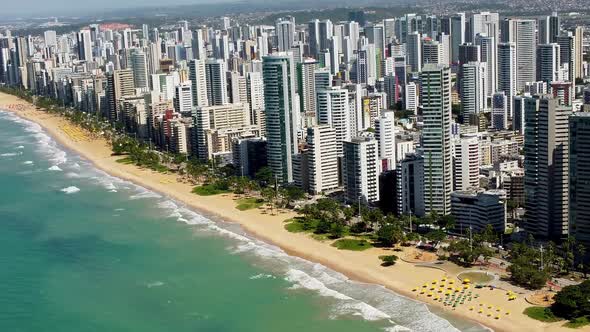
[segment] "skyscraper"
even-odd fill
[[[133,70],[129,69],[125,69],[121,70],[116,70],[112,73],[107,74],[107,85],[108,113],[106,116],[110,121],[120,120],[119,109],[119,102],[121,98],[134,95],[135,93],[134,79]]]
[[[89,30],[81,30],[76,34],[78,54],[78,59],[82,61],[93,61],[92,46],[91,36]]]
[[[499,39],[500,30],[499,21],[499,14],[497,13],[483,12],[473,14],[470,21],[470,31],[471,33],[468,41],[474,42],[478,34],[484,34],[487,36],[493,37],[497,42]]]
[[[193,106],[209,106],[206,72],[205,65],[205,60],[199,59],[194,59],[189,62],[189,78],[192,84]]]
[[[299,110],[297,96],[295,92],[295,71],[291,55],[287,53],[279,53],[263,57],[263,70],[264,92],[267,142],[267,154],[268,164],[278,181],[285,183],[293,183],[293,156],[298,153],[297,143],[298,121]]]
[[[149,88],[148,79],[148,67],[146,53],[139,49],[136,49],[132,51],[130,59],[131,65],[131,69],[133,70],[135,86],[136,88],[145,89]]]
[[[463,136],[454,142],[454,154],[453,162],[454,174],[453,178],[454,190],[464,190],[475,189],[479,187],[479,168],[480,164],[479,143],[477,136]]]
[[[444,62],[444,56],[442,44],[435,40],[425,38],[422,44],[422,60],[423,64],[431,63],[434,64],[448,64]]]
[[[379,188],[378,179],[379,175],[378,148],[378,144],[376,140],[371,137],[356,137],[349,141],[344,142],[343,168],[342,172],[345,197],[348,202],[356,202],[361,201],[367,203],[371,203],[379,200]]]
[[[321,51],[325,50],[329,48],[329,42],[332,38],[333,34],[333,25],[331,21],[327,19],[319,22],[319,51]]]
[[[44,36],[45,46],[48,47],[56,46],[57,44],[57,40],[56,31],[52,30],[48,30],[44,32]]]
[[[207,97],[210,105],[223,105],[228,103],[226,74],[226,62],[222,59],[208,59],[205,64],[206,77]]]
[[[569,164],[570,168],[569,173],[569,223],[569,233],[575,238],[578,243],[581,243],[587,247],[590,246],[590,186],[588,185],[590,182],[590,113],[584,112],[578,112],[570,117],[569,122],[570,141],[569,150]]]
[[[467,118],[471,114],[476,114],[482,112],[486,107],[487,94],[486,67],[485,63],[477,62],[470,62],[462,65],[461,99],[462,111],[463,116]]]
[[[504,130],[508,129],[508,119],[507,102],[507,98],[504,92],[500,91],[501,92],[494,93],[492,97],[492,113],[491,120],[493,128],[499,130]]]
[[[318,55],[320,50],[320,44],[319,40],[320,36],[319,29],[319,20],[315,19],[308,23],[309,46],[309,52],[312,57],[317,58]]]
[[[183,115],[190,116],[192,110],[193,96],[190,80],[189,82],[182,83],[176,86],[175,88],[174,107],[175,111]]]
[[[319,194],[328,190],[332,190],[338,188],[338,159],[336,149],[336,134],[333,127],[326,125],[320,125],[307,128],[307,135],[306,140],[307,144],[308,166],[308,171],[310,191],[314,194]]]
[[[488,97],[497,91],[497,79],[498,75],[497,68],[497,42],[494,37],[487,36],[479,33],[476,37],[475,44],[479,46],[480,52],[481,62],[486,64],[486,71],[485,75],[486,83],[486,96]],[[487,99],[486,102],[487,105]]]
[[[498,43],[498,91],[504,92],[507,98],[507,109],[510,117],[513,117],[513,108],[512,103],[517,90],[516,73],[516,45],[513,43]]]
[[[398,188],[397,193],[397,197],[398,215],[411,215],[422,216],[425,214],[424,197],[424,159],[419,154],[411,153],[406,156],[399,164],[396,169],[396,175]]]
[[[421,71],[422,65],[422,40],[421,36],[418,32],[414,32],[407,35],[406,52],[406,59],[407,63],[410,67],[412,72],[417,72]]]
[[[429,64],[424,66],[420,79],[421,84],[420,97],[423,107],[423,119],[424,123],[422,137],[424,156],[424,189],[425,212],[435,211],[441,214],[450,214],[450,194],[452,190],[452,155],[450,138],[451,132],[451,75],[449,67],[442,65],[433,65]]]
[[[537,79],[548,83],[560,80],[560,53],[559,44],[555,43],[549,44],[542,44],[537,47]]]
[[[381,170],[385,171],[394,169],[396,165],[396,146],[395,139],[396,135],[395,130],[395,116],[393,111],[385,111],[374,121],[375,137],[378,142],[379,154],[379,159],[381,163]]]
[[[342,147],[343,142],[351,139],[351,125],[348,95],[347,89],[336,87],[328,87],[330,88],[322,89],[317,91],[317,118],[319,124],[328,125],[332,126],[335,130],[336,139],[335,141],[337,154],[339,158],[343,155]]]
[[[553,43],[557,42],[557,38],[560,32],[560,21],[559,17],[555,11],[551,14],[553,15],[541,17],[539,20],[538,35],[538,40],[539,44],[546,44]]]
[[[265,137],[266,129],[266,124],[264,110],[264,86],[262,77],[261,73],[257,72],[251,72],[247,74],[247,95],[248,101],[250,108],[250,115],[252,122],[251,124],[255,124],[259,126],[261,131],[261,135]]]
[[[451,61],[455,63],[459,61],[459,46],[465,42],[466,22],[465,17],[465,13],[458,13],[451,17]]]
[[[569,129],[568,118],[571,113],[571,107],[560,105],[558,99],[543,96],[525,98],[525,139],[524,150],[525,160],[524,164],[525,172],[525,198],[526,210],[524,227],[526,231],[538,238],[549,239],[563,239],[568,233],[569,159]]]
[[[536,79],[536,21],[531,19],[505,19],[503,34],[505,36],[502,41],[509,42],[514,42],[516,49],[516,89],[523,92],[526,82],[534,82]]]
[[[279,52],[285,52],[290,50],[295,40],[295,25],[294,20],[279,19],[276,24],[276,34],[278,38],[278,48]]]

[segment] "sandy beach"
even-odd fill
[[[199,211],[217,216],[223,220],[239,223],[247,232],[260,239],[278,246],[288,253],[319,263],[344,274],[355,280],[383,285],[399,294],[431,304],[460,317],[476,321],[497,331],[573,331],[562,326],[564,322],[545,323],[531,319],[522,313],[525,308],[530,306],[520,294],[515,301],[508,301],[505,291],[499,290],[482,289],[472,290],[480,296],[471,302],[452,309],[434,300],[425,294],[421,295],[411,290],[426,283],[431,284],[434,278],[440,281],[445,276],[459,283],[456,275],[435,268],[418,266],[401,260],[393,267],[382,267],[378,256],[394,253],[390,250],[372,248],[361,252],[340,250],[325,242],[318,241],[303,233],[290,233],[284,229],[284,221],[294,216],[294,212],[283,212],[276,215],[265,213],[258,209],[243,211],[236,209],[235,195],[199,196],[192,193],[193,185],[178,182],[176,174],[164,174],[116,162],[122,157],[112,156],[110,147],[104,139],[90,139],[80,130],[72,127],[66,119],[37,110],[30,104],[13,96],[0,93],[0,108],[14,113],[24,118],[37,123],[44,127],[48,133],[62,144],[90,161],[98,168],[114,176],[130,181],[178,200]],[[478,308],[485,308],[482,313],[478,313]],[[590,331],[589,326],[579,331]],[[500,313],[501,319],[495,319]]]

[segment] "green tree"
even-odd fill
[[[575,244],[575,240],[572,236],[568,236],[564,242],[562,246],[563,252],[564,252],[565,268],[568,273],[574,268],[575,256],[574,252]]]
[[[554,314],[560,317],[571,319],[579,318],[590,315],[590,281],[587,280],[578,285],[566,286],[559,292],[558,292],[554,298],[555,302],[552,304],[551,309]]]
[[[274,176],[271,168],[266,166],[261,168],[255,173],[255,178],[261,185],[262,186],[267,186],[272,183],[274,183]]]
[[[397,260],[398,260],[398,256],[394,255],[383,255],[378,258],[384,263],[380,264],[385,267],[391,266],[395,265]]]
[[[522,243],[515,243],[512,249],[510,262],[512,263],[507,269],[510,274],[510,278],[513,283],[531,289],[538,289],[544,287],[549,278],[548,269],[541,269],[540,262],[540,252],[534,248]]]
[[[396,244],[402,242],[404,239],[404,234],[402,229],[399,223],[390,223],[392,224],[387,224],[381,227],[377,232],[377,236],[378,240],[382,245],[387,247],[391,247]]]
[[[333,238],[340,238],[344,235],[345,229],[344,225],[340,222],[332,222],[330,226],[330,236]]]
[[[424,237],[430,241],[439,242],[443,241],[447,238],[447,234],[444,231],[440,230],[432,230],[424,235]]]
[[[578,258],[578,263],[577,267],[579,271],[583,271],[585,275],[584,259],[585,261],[586,250],[585,246],[582,244],[580,243],[576,245],[576,254]]]
[[[456,222],[455,218],[451,215],[444,215],[440,217],[437,222],[438,226],[444,229],[449,230],[454,228],[456,224]]]
[[[282,187],[280,193],[284,200],[284,204],[285,206],[289,206],[293,203],[292,202],[300,200],[304,198],[305,196],[305,191],[302,189],[296,186],[290,185]]]

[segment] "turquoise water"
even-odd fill
[[[444,319],[431,313],[426,306],[396,295],[378,286],[356,283],[320,265],[287,255],[279,249],[251,238],[236,225],[218,221],[194,212],[169,199],[94,169],[90,163],[59,146],[36,125],[0,111],[0,331],[262,331],[325,331],[352,332],[405,330],[402,326],[415,331],[481,331],[481,327],[468,322]]]

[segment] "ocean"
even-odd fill
[[[126,181],[112,177],[96,168],[89,162],[58,144],[38,125],[19,118],[10,113],[0,111],[0,331],[62,331],[66,332],[107,331],[202,331],[287,332],[316,331],[329,332],[402,331],[486,331],[480,325],[456,318],[389,291],[380,286],[355,282],[321,265],[288,255],[280,249],[249,236],[240,227],[188,209],[178,202]]]

